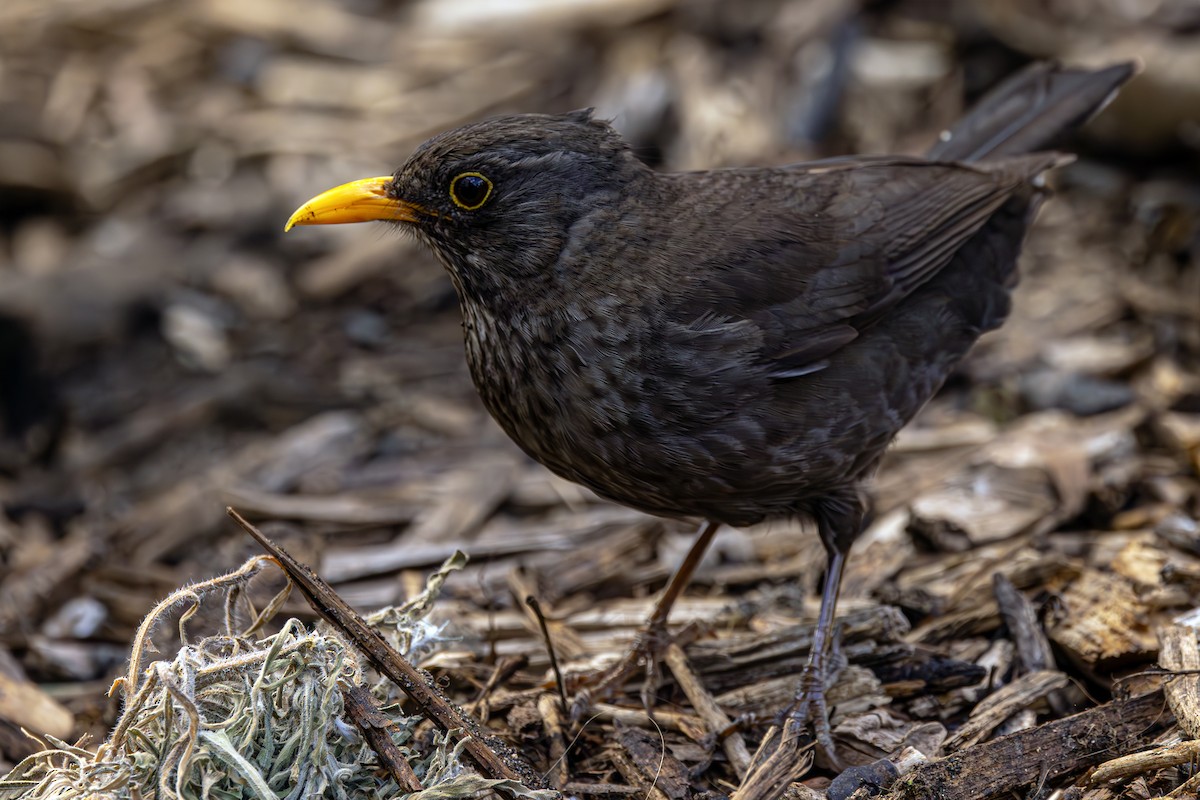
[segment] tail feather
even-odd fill
[[[1096,70],[1066,68],[1054,62],[1038,62],[1007,79],[989,93],[926,153],[931,160],[967,162],[1028,153],[1047,148],[1062,134],[1081,125],[1097,113],[1115,97],[1119,87],[1137,72],[1137,64],[1127,62]]]

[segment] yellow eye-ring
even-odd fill
[[[460,208],[470,211],[476,210],[483,206],[490,197],[494,186],[489,179],[477,172],[466,172],[458,175],[450,183],[450,199]]]

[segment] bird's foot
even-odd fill
[[[836,682],[837,672],[827,676],[821,666],[811,664],[806,666],[801,676],[798,692],[793,702],[783,713],[777,726],[782,728],[789,736],[804,736],[811,725],[812,735],[818,750],[825,762],[835,771],[841,771],[841,766],[837,756],[830,723],[828,706],[826,701],[827,681]]]
[[[733,800],[759,800],[776,797],[792,782],[799,779],[809,769],[817,750],[826,765],[838,772],[842,771],[833,739],[825,691],[835,682],[846,662],[840,650],[840,629],[836,629],[830,643],[831,651],[825,656],[818,655],[806,666],[801,674],[795,699],[770,728],[752,759],[748,774],[733,796]]]
[[[613,666],[583,680],[584,684],[592,683],[590,688],[577,689],[576,698],[572,705],[571,715],[577,722],[589,710],[593,702],[609,699],[619,691],[629,679],[640,671],[644,674],[641,696],[643,706],[649,714],[653,708],[660,670],[659,666],[667,649],[673,642],[682,645],[694,639],[701,629],[698,625],[689,625],[673,636],[668,632],[666,623],[673,604],[685,588],[720,526],[719,522],[707,521],[702,526],[683,562],[671,578],[629,651]]]
[[[815,737],[809,732],[807,724],[814,711],[823,716],[825,709],[823,695],[814,695],[806,689],[807,680],[802,680],[801,692],[796,700],[767,732],[751,760],[749,769],[741,784],[732,796],[732,800],[772,800],[781,796],[786,788],[807,773],[814,760]],[[814,723],[814,729],[819,728],[819,723]]]
[[[664,623],[658,624],[651,622],[640,630],[630,648],[616,663],[605,669],[580,677],[583,685],[577,689],[571,709],[571,717],[577,721],[589,711],[594,703],[612,699],[631,678],[640,673],[644,676],[640,694],[643,706],[649,714],[654,704],[655,694],[659,685],[660,665],[663,655],[673,640]]]
[[[816,746],[824,761],[830,768],[840,772],[841,766],[836,754],[826,696],[828,689],[836,683],[847,662],[842,650],[842,626],[834,627],[829,643],[829,652],[823,657],[818,656],[805,667],[801,675],[795,698],[790,706],[785,710],[776,724],[782,727],[790,727],[796,734],[811,724]]]

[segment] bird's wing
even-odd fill
[[[1045,153],[980,165],[942,164],[903,158],[851,158],[819,162],[763,173],[729,173],[722,211],[692,224],[718,230],[721,245],[708,253],[695,253],[696,265],[675,314],[680,322],[716,315],[733,324],[751,323],[758,329],[759,357],[777,378],[795,377],[821,368],[821,360],[856,338],[859,333],[947,265],[954,255],[1015,192],[1027,186],[1032,177],[1058,162],[1059,156]]]

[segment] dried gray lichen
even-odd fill
[[[366,676],[354,650],[324,625],[309,626],[290,618],[275,635],[255,637],[286,598],[286,589],[242,631],[234,622],[245,584],[271,560],[260,556],[227,575],[176,591],[149,613],[136,635],[127,675],[117,682],[127,697],[120,719],[107,740],[94,751],[47,737],[44,750],[25,759],[0,781],[0,799],[45,800],[52,798],[182,798],[264,798],[393,798],[407,795],[377,762],[377,756],[343,714],[342,687],[362,684]],[[393,723],[392,736],[426,789],[406,796],[427,800],[473,796],[490,789],[511,796],[539,796],[520,785],[482,778],[460,759],[461,741],[453,735],[438,735],[432,748],[418,749],[411,738],[420,718],[401,715],[394,686],[376,679],[371,691]],[[447,638],[427,617],[445,577],[466,562],[458,553],[429,578],[425,591],[407,604],[378,611],[368,619],[403,655],[429,655]],[[154,629],[179,607],[180,648],[173,658],[141,665]],[[223,595],[226,613],[222,633],[190,642],[185,625],[206,600]]]

